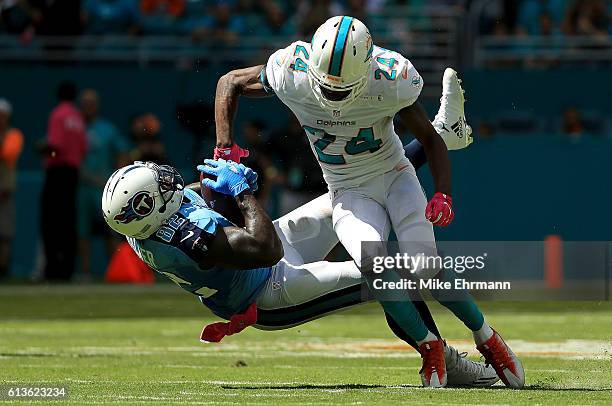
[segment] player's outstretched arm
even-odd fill
[[[425,151],[435,183],[436,191],[450,195],[451,191],[451,174],[447,148],[444,142],[432,125],[425,111],[418,101],[399,111],[400,117],[406,126],[421,144]]]
[[[253,97],[264,97],[273,95],[265,91],[263,85],[260,80],[260,74],[265,65],[259,65],[252,67],[230,71],[219,79],[217,85],[215,99],[216,144],[217,148],[228,148],[232,146],[233,142],[232,130],[233,126],[233,121],[237,111],[240,96]]]
[[[422,145],[428,160],[436,188],[436,192],[428,204],[426,210],[425,217],[434,224],[440,226],[447,226],[452,221],[454,214],[452,208],[450,163],[447,148],[444,142],[432,125],[420,103],[416,102],[411,105],[401,110],[399,114],[407,127]]]

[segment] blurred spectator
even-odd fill
[[[312,36],[318,27],[329,18],[334,15],[339,13],[333,13],[332,0],[314,0],[312,1],[305,1],[301,2],[298,12],[298,15],[303,16],[299,25],[299,30],[301,35],[308,37]]]
[[[539,29],[538,31],[541,36],[551,37],[559,34],[560,32],[558,28],[552,18],[550,14],[546,12],[542,12],[544,13],[540,14],[538,19],[539,25]]]
[[[273,156],[271,155],[273,148],[270,144],[265,132],[265,125],[260,120],[252,120],[244,123],[242,131],[245,146],[251,153],[250,157],[244,160],[245,165],[249,166],[259,174],[259,189],[255,195],[263,206],[275,206],[274,202],[271,201],[275,187],[283,182],[282,175],[273,164]],[[275,207],[269,207],[273,212]]]
[[[565,110],[563,114],[563,121],[562,128],[563,134],[569,136],[573,140],[579,141],[584,133],[584,126],[582,120],[580,111],[574,107],[570,107]]]
[[[280,166],[281,171],[285,176],[285,189],[281,197],[280,212],[284,214],[311,200],[327,191],[317,160],[313,157],[309,141],[297,119],[292,114],[286,126],[273,133],[270,138],[273,145],[273,150],[276,156],[275,160]]]
[[[12,242],[15,229],[15,218],[14,195],[16,187],[16,165],[23,146],[23,136],[20,129],[10,127],[10,119],[12,112],[11,104],[6,99],[0,99],[0,280],[9,275]]]
[[[575,0],[568,9],[564,25],[565,32],[569,35],[582,35],[605,38],[608,34],[608,18],[606,5],[603,0]]]
[[[175,28],[176,21],[184,14],[186,6],[186,0],[140,0],[141,19],[142,27],[145,33],[166,34],[171,34]]]
[[[159,14],[177,17],[181,16],[185,10],[185,0],[140,0],[140,4],[141,10],[144,14],[150,15],[155,14]]]
[[[520,3],[512,0],[492,0],[484,4],[480,13],[478,24],[480,34],[493,34],[497,26],[503,25],[505,32],[513,31],[516,23],[517,8]],[[514,7],[507,7],[510,3]]]
[[[99,116],[99,97],[96,91],[92,89],[87,89],[82,92],[80,100],[81,113],[85,122],[87,133],[88,151],[82,166],[78,197],[78,221],[79,251],[81,262],[81,271],[85,277],[90,277],[91,255],[91,239],[95,234],[104,237],[107,248],[109,259],[117,245],[117,240],[106,225],[100,213],[100,204],[105,183],[108,178],[116,168],[129,164],[129,147],[128,142],[117,130],[111,122]]]
[[[45,277],[50,280],[69,280],[74,272],[77,240],[77,190],[79,178],[79,170],[86,153],[87,142],[84,122],[79,111],[74,103],[77,91],[75,85],[69,82],[64,82],[59,85],[57,93],[58,104],[52,111],[49,118],[46,143],[42,145],[42,150],[46,155],[44,164],[45,168],[45,179],[43,187],[41,205],[41,224],[46,264],[44,272]]]
[[[357,18],[367,26],[369,26],[369,20],[368,13],[366,9],[367,0],[346,0],[346,6],[343,11],[343,14],[351,16]]]
[[[236,42],[241,34],[245,32],[246,26],[242,16],[232,13],[232,9],[230,3],[226,2],[220,2],[213,7],[211,15],[203,18],[191,34],[195,40],[210,39],[214,41],[218,41],[224,43],[229,43]]]
[[[1,22],[0,26],[7,32],[13,34],[17,34],[32,35],[35,29],[35,26],[41,23],[43,16],[41,10],[31,6],[29,1],[21,0],[5,0],[0,2],[0,12]]]
[[[137,3],[133,0],[85,0],[83,3],[83,9],[81,15],[82,22],[86,28],[86,32],[90,34],[110,34],[135,33],[138,31],[139,13]]]
[[[275,0],[237,0],[233,2],[232,13],[240,16],[244,23],[246,30],[249,34],[257,34],[263,28],[264,36],[266,29],[264,19],[264,15],[268,6],[268,3],[272,3]]]
[[[256,31],[258,34],[271,35],[276,35],[280,36],[282,35],[291,36],[295,34],[295,28],[292,23],[292,20],[288,18],[280,5],[274,1],[265,1],[261,3],[261,7],[264,13],[264,24],[260,27],[256,27]]]
[[[538,30],[538,34],[540,37],[540,46],[545,47],[550,51],[546,54],[541,55],[536,48],[532,51],[530,56],[526,58],[525,63],[526,66],[534,68],[550,68],[559,63],[559,56],[556,54],[561,52],[563,41],[561,37],[561,32],[558,25],[557,26],[548,12],[543,12],[538,19],[539,25]],[[530,47],[522,47],[527,49]]]
[[[550,18],[551,25],[555,27],[560,27],[564,16],[563,15],[566,4],[566,0],[524,0],[519,7],[518,16],[518,25],[517,29],[519,33],[534,35],[540,35],[541,22],[540,18],[543,14]]]
[[[30,6],[37,9],[42,15],[42,19],[40,23],[37,27],[37,34],[42,35],[78,35],[81,31],[81,19],[80,12],[81,0],[27,0]]]
[[[494,25],[492,29],[492,35],[498,37],[506,37],[509,35],[509,31],[507,26],[506,25],[503,21],[500,21]]]
[[[485,65],[493,67],[520,66],[531,68],[550,68],[562,65],[579,67],[592,66],[609,66],[609,15],[612,10],[612,2],[603,0],[524,0],[519,2],[507,0],[492,0],[484,6],[479,23],[482,33],[491,34],[495,37],[504,37],[516,33],[515,39],[501,38],[501,41],[488,41],[487,48],[493,51],[505,51],[499,61],[488,57]],[[598,51],[598,54],[591,54],[582,50]],[[584,38],[567,38],[567,36],[580,36]],[[516,16],[516,29],[512,28]]]
[[[134,116],[131,121],[130,128],[133,143],[135,147],[130,154],[131,161],[151,161],[160,164],[167,164],[168,162],[164,145],[159,137],[161,129],[161,124],[158,118],[153,113],[142,113]]]

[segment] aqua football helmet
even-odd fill
[[[324,108],[340,109],[349,105],[357,99],[367,84],[367,77],[372,57],[373,45],[371,36],[367,28],[362,22],[355,18],[347,16],[336,16],[329,19],[316,30],[311,42],[311,52],[308,69],[308,77],[316,98]]]

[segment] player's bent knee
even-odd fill
[[[415,266],[414,270],[414,274],[418,279],[422,279],[427,280],[436,277],[442,269],[434,265],[428,265],[424,264]]]
[[[364,276],[368,275],[372,275],[374,272],[374,266],[377,262],[377,258],[385,257],[387,253],[384,242],[367,242],[362,244],[360,260],[355,260],[357,266],[361,272]]]

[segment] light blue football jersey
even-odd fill
[[[179,211],[171,217],[167,225],[162,226],[154,235],[144,240],[127,238],[130,245],[141,259],[156,271],[168,277],[182,288],[198,296],[203,304],[220,317],[228,319],[233,315],[244,311],[256,299],[272,272],[270,267],[247,270],[236,270],[219,267],[207,269],[200,268],[199,263],[207,255],[208,245],[215,235],[219,227],[232,226],[231,222],[207,206],[204,200],[196,192],[185,188],[184,199]]]

